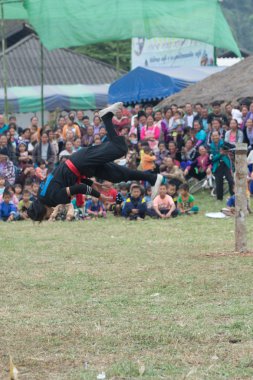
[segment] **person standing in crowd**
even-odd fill
[[[88,126],[87,129],[87,133],[82,137],[81,144],[83,146],[87,146],[85,147],[91,146],[94,142],[94,133],[93,126]]]
[[[42,159],[43,160],[44,160],[48,168],[49,172],[53,170],[55,161],[55,151],[53,146],[49,141],[48,135],[47,132],[42,132],[41,137],[41,142],[37,143],[34,149],[32,154],[33,158],[33,162],[38,166]]]
[[[230,152],[224,148],[224,141],[220,137],[218,131],[212,133],[212,142],[210,147],[212,160],[212,170],[214,174],[215,178],[216,186],[216,192],[217,200],[223,200],[223,186],[224,176],[227,180],[229,185],[229,189],[230,195],[234,195],[234,182],[231,170],[232,168],[231,161],[228,154]]]
[[[208,121],[209,127],[211,127],[212,121],[215,119],[217,119],[221,121],[221,125],[228,125],[228,120],[226,115],[222,113],[221,112],[221,106],[220,102],[216,101],[212,103],[212,111],[208,116]]]
[[[225,142],[231,144],[235,146],[237,142],[238,143],[242,143],[244,138],[243,132],[238,128],[238,123],[236,119],[231,119],[229,126],[231,128],[225,134]]]
[[[67,119],[67,123],[64,125],[62,133],[63,139],[66,140],[67,132],[68,131],[72,131],[74,135],[74,137],[81,137],[81,134],[79,126],[76,124],[75,123],[75,115],[71,113],[70,113]]]
[[[193,128],[193,123],[195,115],[195,112],[194,114],[192,104],[188,103],[185,106],[185,116],[183,118],[184,123],[184,127],[186,128],[188,127]]]
[[[102,125],[102,123],[100,118],[97,114],[95,117],[94,115],[93,122],[93,129],[94,135],[98,135],[100,130],[100,128]]]
[[[251,151],[253,150],[253,119],[251,119],[249,118],[246,122],[246,123],[245,127],[243,131],[244,137],[244,144],[245,142],[248,146],[248,150]]]
[[[141,140],[144,141],[148,142],[150,149],[154,151],[152,152],[156,152],[158,149],[158,145],[160,134],[160,130],[158,126],[154,124],[154,119],[152,115],[149,115],[147,118],[147,124],[141,128]]]

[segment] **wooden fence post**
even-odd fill
[[[235,153],[235,251],[242,253],[247,252],[247,245],[246,226],[247,204],[247,175],[248,171],[247,164],[247,144],[237,143]]]

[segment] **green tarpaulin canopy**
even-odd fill
[[[176,37],[203,41],[219,48],[225,48],[240,56],[240,52],[225,18],[218,0],[98,0],[24,0],[24,5],[27,11],[29,20],[39,35],[42,42],[48,49],[83,45],[112,40],[121,40],[133,37]]]
[[[0,0],[0,4],[3,4],[3,9],[4,13],[3,15],[4,19],[10,19],[8,20],[17,19],[24,19],[22,20],[28,19],[28,15],[26,10],[23,5],[23,1],[21,0]]]

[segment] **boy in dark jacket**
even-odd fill
[[[142,221],[145,217],[147,211],[147,207],[145,199],[141,194],[141,189],[139,185],[133,185],[131,189],[131,194],[129,198],[127,198],[126,202],[123,209],[123,216],[130,219],[131,220],[138,220]]]
[[[17,217],[17,209],[15,205],[11,202],[11,196],[10,192],[5,190],[3,194],[3,199],[1,203],[0,204],[0,220],[6,221],[9,222],[15,220]]]

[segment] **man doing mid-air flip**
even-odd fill
[[[41,184],[38,194],[38,199],[33,202],[28,210],[28,215],[32,220],[40,222],[49,218],[53,211],[53,208],[60,204],[69,204],[72,196],[79,194],[84,194],[93,196],[98,198],[102,201],[108,199],[98,191],[98,184],[93,182],[89,178],[93,177],[115,183],[125,182],[133,180],[140,181],[148,181],[152,187],[152,198],[156,197],[160,185],[163,179],[162,175],[128,169],[113,162],[114,160],[118,159],[127,154],[128,149],[124,136],[118,136],[112,121],[112,117],[117,111],[123,107],[123,103],[115,103],[115,104],[100,111],[100,115],[106,128],[109,141],[100,145],[82,148],[70,156],[66,161],[62,163],[47,177],[46,181]]]

